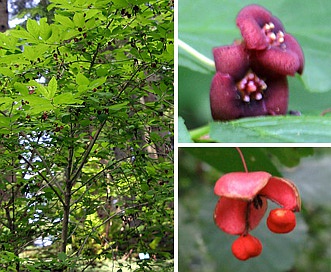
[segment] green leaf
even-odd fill
[[[46,87],[43,85],[33,80],[31,80],[30,82],[29,80],[29,85],[32,86],[36,87],[36,92],[44,96],[45,98],[49,98],[49,93]]]
[[[11,108],[14,102],[15,102],[12,98],[8,97],[1,97],[0,102],[0,109],[4,111],[5,111]]]
[[[61,15],[57,14],[56,13],[54,18],[56,23],[57,22],[58,22],[64,26],[72,28],[76,27],[75,26],[74,22],[69,18],[66,16]]]
[[[89,85],[90,82],[88,78],[83,75],[84,74],[79,73],[78,75],[77,73],[76,79],[76,83],[79,85]]]
[[[4,117],[0,116],[0,126],[1,128],[10,127],[11,119],[10,117]]]
[[[45,44],[36,44],[38,45],[25,46],[24,49],[23,54],[25,58],[32,61],[36,61],[38,57],[40,58],[50,47],[49,45]]]
[[[106,79],[108,78],[106,77],[100,77],[94,80],[90,83],[89,82],[89,86],[91,89],[96,88],[100,86],[105,83]]]
[[[292,167],[296,166],[300,163],[301,159],[301,158],[313,155],[314,153],[313,149],[311,148],[303,148],[295,147],[281,148],[277,147],[279,148],[268,148],[267,150],[273,155],[277,157],[280,162],[284,165],[288,167]]]
[[[0,67],[0,74],[5,75],[3,76],[14,77],[14,74],[11,69],[4,67]]]
[[[62,252],[61,252],[59,253],[58,254],[58,259],[63,262],[64,261],[68,258],[67,257],[66,253]]]
[[[193,155],[200,160],[212,166],[219,171],[223,173],[233,172],[238,171],[244,171],[244,169],[240,156],[238,152],[235,148],[223,148],[203,147],[198,148],[182,148],[187,152]],[[265,149],[261,148],[240,148],[243,154],[246,161],[247,166],[250,171],[266,171],[271,173],[276,176],[281,176],[280,172],[270,160],[270,153],[269,148]]]
[[[85,19],[83,13],[77,12],[76,12],[73,18],[73,21],[76,27],[83,27],[85,22]]]
[[[31,95],[24,97],[24,99],[29,102],[30,109],[28,111],[29,114],[39,114],[43,112],[51,110],[54,108],[50,101],[42,97],[39,97],[35,95]]]
[[[49,99],[53,99],[54,96],[57,90],[57,82],[55,77],[53,76],[49,82],[48,85],[48,92],[49,94],[47,98]]]
[[[15,90],[17,90],[20,94],[24,96],[28,96],[29,91],[28,86],[24,85],[24,84],[19,82],[15,82],[14,85]]]
[[[214,140],[221,142],[236,142],[267,143],[274,142],[297,143],[309,142],[318,143],[323,143],[330,142],[331,136],[331,119],[326,117],[318,116],[277,116],[273,117],[267,116],[269,117],[245,118],[229,122],[212,122],[210,125],[210,137]]]
[[[28,32],[24,29],[16,30],[18,29],[14,29],[9,31],[9,34],[15,37],[20,39],[24,39],[28,42],[33,42],[33,43],[37,41],[37,40],[32,34]]]
[[[149,247],[154,250],[157,248],[161,240],[161,237],[155,237],[153,241],[149,244]]]
[[[108,107],[109,110],[114,111],[118,111],[124,108],[123,107],[127,108],[126,107],[126,106],[129,102],[127,101],[126,102],[115,104]]]
[[[39,22],[40,24],[40,36],[44,41],[48,40],[51,36],[52,34],[52,30],[51,26],[47,23],[47,19],[45,18],[41,18]]]
[[[178,142],[181,143],[190,143],[194,142],[192,141],[189,133],[185,125],[185,122],[183,118],[181,117],[179,117],[178,120]]]
[[[40,29],[39,25],[36,20],[29,19],[27,20],[27,24],[26,26],[29,33],[37,39],[39,38]]]
[[[76,104],[80,104],[84,101],[75,98],[72,93],[62,93],[62,94],[55,96],[53,100],[54,105],[61,106],[61,105]]]

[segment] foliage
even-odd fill
[[[179,38],[183,43],[189,45],[203,55],[192,52],[180,43],[179,50],[179,68],[178,72],[179,84],[179,115],[183,117],[194,141],[206,141],[199,132],[197,135],[193,129],[205,132],[203,136],[212,134],[211,141],[222,142],[242,142],[242,138],[252,142],[328,142],[330,129],[329,114],[331,91],[330,69],[328,65],[330,56],[327,45],[330,41],[330,29],[325,27],[328,17],[327,10],[331,3],[324,0],[312,3],[308,1],[255,1],[254,3],[263,5],[282,21],[287,32],[293,35],[300,43],[305,55],[305,68],[302,77],[298,76],[289,79],[290,98],[289,105],[289,110],[300,111],[303,116],[295,116],[252,118],[244,118],[243,120],[224,123],[213,122],[210,114],[209,103],[209,89],[214,70],[212,59],[212,47],[230,44],[241,36],[233,21],[241,8],[251,3],[251,1],[212,1],[207,4],[203,1],[196,1],[194,6],[186,0],[181,0],[179,4]],[[258,127],[259,129],[253,132],[245,127]],[[231,127],[231,139],[226,135]],[[179,134],[188,133],[184,130],[179,130]],[[270,134],[270,122],[274,133]]]
[[[0,150],[2,158],[0,165],[1,172],[0,193],[1,258],[0,265],[2,269],[26,271],[63,271],[70,268],[82,271],[97,264],[98,260],[136,257],[141,252],[148,252],[151,258],[141,263],[139,269],[148,269],[153,259],[164,260],[173,259],[173,105],[173,7],[170,1],[134,1],[54,0],[47,9],[55,13],[53,22],[49,23],[45,17],[38,20],[27,19],[26,28],[20,26],[0,35],[0,76],[1,80],[0,105]]]
[[[330,246],[327,241],[330,237],[330,203],[326,200],[330,198],[330,185],[329,181],[331,154],[329,148],[241,148],[249,171],[266,171],[274,175],[280,175],[293,181],[299,189],[302,201],[302,211],[297,214],[297,227],[290,233],[285,235],[271,234],[266,225],[266,215],[252,235],[258,236],[263,245],[262,255],[245,262],[238,261],[231,253],[231,244],[237,237],[222,232],[213,222],[213,212],[218,198],[213,193],[213,187],[216,181],[222,174],[234,171],[244,171],[240,157],[235,148],[210,148],[180,148],[179,155],[179,271],[266,271],[295,271],[299,272],[314,271],[328,271],[330,263]],[[270,205],[271,210],[278,205]]]

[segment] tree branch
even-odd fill
[[[107,119],[102,122],[100,127],[99,128],[96,132],[92,140],[87,148],[87,149],[85,152],[81,162],[77,169],[74,173],[70,179],[70,181],[73,185],[73,182],[75,182],[79,175],[86,162],[91,151],[95,143],[107,120]]]
[[[62,198],[55,188],[42,173],[38,171],[39,172],[37,172],[39,176],[43,179],[56,195],[61,203],[63,204],[61,205],[65,205],[65,204]],[[34,170],[35,168],[27,159],[22,156],[19,157],[22,159]]]

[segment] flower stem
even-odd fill
[[[248,171],[245,159],[242,153],[240,148],[239,147],[235,147],[241,158],[244,168],[245,172],[248,173]]]
[[[213,70],[215,69],[215,65],[214,61],[210,59],[203,55],[193,48],[186,43],[179,39],[178,40],[178,47],[179,47],[188,53],[193,56],[207,66],[213,69]]]

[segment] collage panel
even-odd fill
[[[173,0],[20,0],[8,1],[0,1],[0,247],[0,271],[39,272],[174,271],[174,148],[174,52],[175,42],[174,23],[175,9]]]
[[[181,147],[178,152],[178,267],[178,271],[197,271],[201,272],[226,271],[238,271],[242,272],[259,271],[283,272],[294,271],[330,271],[331,207],[331,186],[329,180],[331,172],[331,148],[327,147],[196,147]]]
[[[207,3],[202,0],[192,2],[188,0],[178,0],[178,138],[180,143],[204,142],[239,143],[329,143],[331,138],[331,128],[330,109],[331,93],[330,42],[331,30],[327,27],[331,2],[326,0],[311,2],[307,0],[294,0],[289,2],[268,0],[244,1],[213,0]]]

